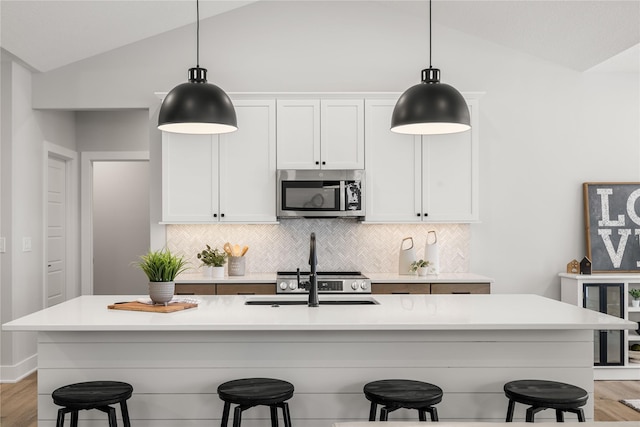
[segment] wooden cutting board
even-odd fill
[[[108,306],[109,309],[152,312],[167,313],[174,312],[196,307],[198,306],[198,304],[192,303],[180,303],[182,302],[171,303],[166,306],[162,305],[151,305],[142,303],[135,301],[123,303],[116,304],[112,304]]]

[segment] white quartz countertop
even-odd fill
[[[171,313],[140,312],[108,309],[110,303],[135,300],[138,296],[82,296],[12,321],[3,325],[3,329],[9,331],[216,331],[369,330],[540,330],[569,329],[573,330],[606,329],[617,330],[638,328],[636,323],[536,295],[495,294],[491,295],[377,295],[371,296],[380,303],[376,305],[323,305],[312,309],[304,305],[282,305],[275,307],[268,305],[244,305],[247,300],[283,298],[300,299],[300,296],[199,296],[199,307]],[[320,302],[325,298],[364,298],[360,296],[338,296],[320,295]]]
[[[417,275],[402,275],[393,272],[375,273],[363,272],[363,275],[370,278],[373,283],[492,283],[493,279],[480,275],[469,273],[443,273],[436,275],[419,276]],[[252,273],[241,276],[231,276],[225,275],[224,278],[216,278],[208,277],[200,272],[191,272],[181,274],[176,278],[175,283],[183,284],[184,283],[206,284],[221,283],[227,283],[231,284],[236,283],[250,284],[257,283],[275,283],[277,274],[275,272],[257,273]]]

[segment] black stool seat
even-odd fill
[[[112,381],[91,381],[67,385],[54,390],[52,397],[55,404],[64,407],[58,410],[57,427],[62,427],[64,423],[65,414],[71,412],[71,424],[73,427],[77,426],[78,420],[78,410],[84,410],[97,409],[108,414],[110,427],[117,427],[116,420],[115,409],[108,405],[120,403],[123,419],[124,427],[130,427],[130,422],[126,400],[132,396],[133,388],[130,384],[122,382]]]
[[[239,405],[234,409],[234,427],[239,427],[241,421],[242,411],[255,406],[269,406],[271,411],[271,421],[273,427],[278,427],[277,412],[277,408],[281,408],[283,412],[283,418],[285,427],[290,427],[291,423],[289,409],[286,400],[290,399],[294,393],[294,386],[290,383],[283,380],[267,378],[247,378],[229,381],[220,385],[217,390],[220,399],[225,402],[221,426],[226,427],[228,423],[228,419],[230,410],[230,405],[233,404]]]
[[[509,400],[509,404],[506,421],[510,423],[513,419],[514,403],[516,402],[531,406],[527,409],[526,418],[526,422],[533,422],[535,413],[545,409],[556,409],[556,420],[563,423],[564,419],[563,412],[569,412],[576,413],[579,421],[584,422],[584,414],[581,408],[587,403],[588,397],[588,393],[583,389],[573,385],[560,382],[544,380],[530,380],[529,379],[509,382],[504,385],[504,391],[506,396]]]
[[[420,421],[426,421],[426,412],[430,413],[432,421],[438,421],[437,409],[431,406],[442,401],[443,393],[442,389],[435,385],[420,381],[399,379],[389,379],[371,382],[366,384],[363,389],[365,396],[371,403],[370,414],[369,421],[375,421],[378,404],[383,406],[380,412],[380,421],[387,421],[388,417],[388,413],[400,408],[415,409],[419,411],[419,417]]]

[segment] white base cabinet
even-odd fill
[[[599,301],[603,311],[613,315],[620,313],[622,318],[636,322],[640,322],[640,308],[631,306],[628,290],[632,288],[640,288],[640,274],[604,274],[580,275],[561,273],[561,301],[587,308],[595,307]],[[605,331],[596,332],[594,344],[595,364],[602,364],[611,363],[607,365],[594,366],[595,371],[594,376],[596,380],[640,380],[640,360],[630,359],[629,354],[629,347],[635,343],[640,344],[640,336],[636,330],[610,331]],[[622,356],[619,364],[615,364],[620,355]],[[598,296],[598,286],[602,288]]]
[[[275,222],[276,159],[275,100],[249,101],[251,100],[234,101],[239,127],[238,131],[221,135],[188,135],[163,132],[162,177],[163,223],[216,223],[220,222],[245,223]]]
[[[472,129],[466,132],[444,135],[420,136],[396,134],[390,131],[390,121],[396,99],[366,99],[365,104],[365,123],[366,145],[365,161],[367,193],[366,222],[473,222],[479,220],[478,200],[479,186],[479,170],[478,99],[467,99],[471,115]]]

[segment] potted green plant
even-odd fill
[[[628,292],[632,298],[631,302],[633,307],[640,307],[640,289],[636,288],[630,288]]]
[[[139,262],[133,263],[141,268],[147,276],[149,280],[149,296],[154,303],[166,305],[173,297],[175,290],[175,277],[179,274],[187,270],[187,263],[183,257],[172,254],[169,249],[151,250],[145,255],[140,256]]]
[[[205,270],[205,275],[218,278],[224,277],[224,264],[226,263],[227,253],[217,248],[213,249],[207,244],[206,248],[197,254],[197,258],[201,260]]]
[[[430,262],[422,259],[421,259],[411,263],[410,268],[410,272],[417,272],[419,276],[426,276],[427,274],[427,268],[430,264]]]

